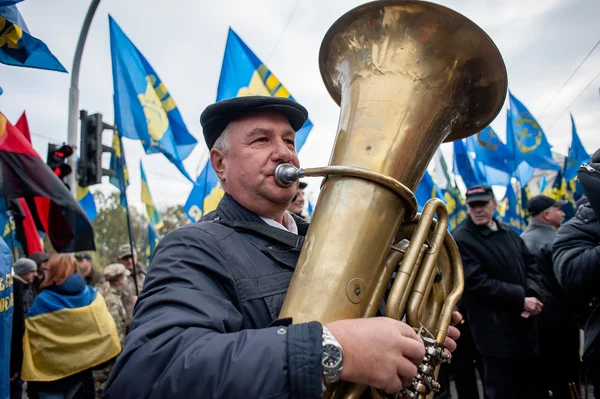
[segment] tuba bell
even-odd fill
[[[406,322],[419,331],[425,342],[427,355],[416,376],[399,395],[406,398],[426,398],[438,390],[437,376],[439,365],[448,360],[442,350],[447,330],[464,286],[460,255],[448,228],[448,212],[440,199],[430,199],[419,214],[414,192],[440,144],[473,135],[489,125],[501,110],[507,91],[507,75],[501,54],[486,33],[466,17],[446,7],[423,1],[384,0],[369,2],[346,13],[331,26],[323,39],[319,56],[320,71],[327,90],[341,110],[335,143],[328,167],[297,169],[288,164],[280,165],[275,173],[278,184],[287,187],[303,176],[324,176],[317,204],[280,316],[293,318],[294,324],[318,320],[324,324],[335,320],[376,316],[381,304],[385,303],[385,315]],[[323,397],[340,398],[378,397],[385,395],[371,388],[339,382],[328,387]]]

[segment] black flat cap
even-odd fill
[[[528,204],[528,210],[531,216],[535,216],[552,207],[561,207],[567,204],[567,200],[560,200],[558,201],[550,197],[543,195],[539,195],[533,197],[529,199]]]
[[[478,185],[468,188],[465,195],[467,204],[475,202],[487,202],[490,200],[495,198],[494,193],[491,187],[487,185]]]
[[[229,123],[238,118],[252,113],[265,112],[274,112],[282,114],[287,117],[292,128],[296,131],[300,130],[308,118],[308,112],[303,106],[296,102],[286,98],[263,96],[246,96],[223,100],[208,106],[201,114],[200,121],[207,146],[210,150],[218,138]]]

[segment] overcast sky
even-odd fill
[[[103,0],[98,8],[86,43],[80,77],[80,109],[103,113],[105,121],[113,122],[113,88],[108,23],[108,13],[112,16],[152,65],[173,96],[188,128],[199,139],[199,145],[184,163],[193,178],[199,173],[207,157],[199,120],[200,112],[215,99],[228,27],[232,27],[246,43],[309,112],[314,127],[299,156],[303,166],[324,165],[328,163],[340,110],[326,92],[320,76],[317,59],[322,38],[329,27],[341,14],[366,1],[350,0],[125,0]],[[446,0],[436,2],[464,14],[484,29],[500,49],[508,69],[510,90],[525,104],[542,125],[554,150],[565,154],[571,141],[569,111],[573,113],[580,137],[589,153],[600,147],[600,46],[590,56],[567,85],[560,90],[567,79],[600,39],[600,0]],[[66,142],[69,74],[0,65],[0,85],[5,92],[0,97],[0,109],[14,124],[23,110],[27,111],[35,148],[45,160],[48,141]],[[79,0],[26,0],[18,5],[32,34],[43,40],[70,72],[76,44],[89,1]],[[139,141],[125,140],[125,150],[131,178],[128,196],[131,203],[140,204],[139,158],[143,160],[152,195],[159,206],[185,203],[192,186],[161,154],[145,155]],[[506,115],[504,109],[492,126],[504,140]],[[317,180],[310,180],[308,192],[314,198],[318,189]],[[452,160],[451,145],[445,144],[443,150],[449,165]],[[112,186],[105,183],[92,189],[112,190]],[[110,133],[105,132],[105,143],[110,145]]]

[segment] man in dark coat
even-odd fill
[[[339,380],[371,385],[393,394],[417,373],[417,366],[426,352],[422,341],[408,325],[385,317],[337,321],[324,325],[318,322],[291,324],[291,320],[277,320],[298,258],[308,223],[286,211],[299,185],[282,188],[274,180],[275,167],[283,163],[299,164],[295,148],[295,134],[309,117],[304,107],[289,99],[251,96],[221,101],[208,107],[201,116],[204,136],[210,151],[210,161],[226,193],[215,211],[202,218],[200,222],[184,226],[166,235],[158,245],[137,303],[129,335],[107,383],[105,398],[155,397],[160,398],[321,398],[324,383]],[[454,350],[456,342],[449,340],[446,347]],[[448,334],[456,339],[457,329],[451,328]]]
[[[538,397],[536,386],[539,382],[535,377],[537,346],[535,316],[542,311],[540,278],[536,265],[536,260],[516,233],[508,226],[492,217],[497,206],[491,186],[476,186],[467,190],[466,197],[468,216],[466,222],[455,230],[454,234],[463,262],[465,278],[465,289],[461,305],[465,311],[465,317],[469,322],[474,341],[481,358],[485,397],[491,399],[530,399]]]
[[[588,379],[594,387],[594,395],[599,397],[600,387],[600,308],[599,304],[600,292],[600,225],[599,216],[594,210],[592,204],[600,202],[597,196],[597,187],[587,187],[581,184],[590,202],[579,207],[574,217],[564,224],[558,232],[552,247],[554,272],[559,283],[565,290],[570,301],[575,304],[572,309],[584,324],[584,343],[583,360],[589,367]],[[600,173],[600,149],[592,157],[592,165]]]

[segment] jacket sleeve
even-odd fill
[[[220,243],[208,232],[190,224],[167,234],[159,244],[150,266],[145,284],[136,306],[130,334],[107,382],[105,398],[136,398],[147,397],[180,398],[192,397],[205,398],[284,398],[320,398],[322,394],[321,345],[322,325],[316,322],[258,329],[242,329],[242,317],[236,287],[227,262],[227,256]]]
[[[544,298],[543,297],[544,289],[542,288],[541,273],[539,269],[538,259],[537,256],[532,253],[522,238],[520,238],[515,232],[514,236],[521,248],[521,252],[525,266],[526,282],[527,289],[525,294],[528,296],[535,297],[543,302]]]
[[[472,250],[468,244],[461,240],[455,240],[460,252],[464,270],[465,285],[465,289],[471,297],[480,299],[498,304],[503,304],[508,308],[512,310],[518,311],[522,310],[524,305],[525,291],[523,287],[519,285],[506,282],[490,277],[485,268],[476,258],[473,254]]]
[[[597,292],[597,288],[600,283],[600,244],[597,237],[584,230],[585,225],[572,223],[566,223],[559,230],[554,241],[552,249],[553,253],[552,257],[554,272],[559,283],[567,292],[576,292],[586,295],[592,295]]]

